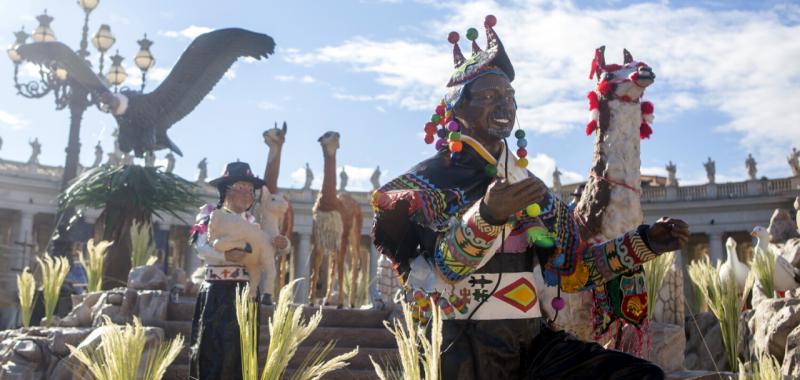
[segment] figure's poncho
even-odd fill
[[[454,161],[446,149],[413,167],[410,171],[391,181],[375,192],[372,200],[375,216],[372,233],[377,250],[392,260],[394,267],[405,281],[411,272],[411,261],[421,255],[433,266],[443,281],[452,284],[458,283],[487,263],[498,249],[503,226],[489,224],[480,213],[480,201],[493,179],[483,172],[487,164],[496,165],[496,160],[478,143],[468,138],[461,154]],[[618,319],[638,325],[647,317],[646,290],[640,265],[656,256],[646,243],[646,225],[610,241],[591,245],[581,239],[577,218],[552,192],[540,203],[542,212],[536,219],[519,212],[505,223],[508,239],[525,235],[530,228],[546,228],[556,240],[552,249],[538,248],[529,243],[521,248],[523,252],[531,252],[538,257],[547,286],[560,286],[561,290],[571,292],[593,289],[595,304],[593,319],[596,336],[605,333],[613,322]],[[532,271],[534,268],[514,268],[518,271]]]

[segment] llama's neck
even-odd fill
[[[642,222],[642,215],[640,201],[641,186],[640,177],[640,139],[641,109],[639,104],[616,100],[608,101],[608,127],[604,134],[603,139],[595,147],[601,149],[601,155],[604,159],[606,166],[602,175],[610,184],[610,191],[602,223],[602,235],[607,238],[613,238],[634,228]]]
[[[275,194],[278,192],[278,188],[277,184],[279,175],[282,148],[282,144],[273,144],[269,146],[269,150],[266,168],[265,169],[264,179],[267,187],[271,194]]]
[[[332,154],[328,154],[323,147],[324,161],[324,171],[323,180],[317,202],[317,209],[324,211],[331,211],[336,209],[338,204],[336,184],[337,184],[336,161],[335,152]]]
[[[583,221],[586,229],[582,237],[603,240],[610,239],[636,227],[642,220],[642,216],[639,196],[640,192],[640,143],[639,128],[641,121],[641,112],[639,104],[622,102],[617,100],[607,101],[602,99],[599,103],[598,131],[595,138],[593,160],[589,179],[576,211]]]

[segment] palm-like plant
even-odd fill
[[[90,239],[87,244],[88,258],[88,262],[82,253],[80,256],[80,262],[86,270],[88,279],[87,288],[88,292],[93,292],[100,291],[102,288],[104,264],[108,248],[114,243],[109,241],[101,241],[96,244],[94,243],[94,239]]]
[[[134,222],[130,229],[131,245],[131,267],[154,264],[157,259],[156,254],[156,249],[152,241],[150,232],[152,227],[150,223],[142,223]]]
[[[717,318],[721,327],[723,345],[731,369],[733,369],[738,361],[738,352],[737,343],[739,328],[739,312],[741,308],[741,300],[738,294],[738,286],[734,277],[730,275],[725,278],[720,278],[720,269],[721,263],[717,261],[716,266],[712,265],[708,256],[694,262],[689,265],[688,270],[691,281],[696,285],[696,289],[703,295],[711,311]]]
[[[322,318],[321,310],[317,311],[309,320],[302,320],[302,308],[291,304],[291,300],[294,299],[296,285],[301,279],[295,279],[281,289],[272,316],[269,320],[270,339],[266,362],[260,377],[261,380],[277,380],[282,378],[290,360],[295,354],[303,341],[309,337],[319,324]],[[258,334],[258,303],[245,295],[249,293],[247,285],[236,293],[236,307],[237,319],[240,329],[240,344],[242,356],[242,379],[247,380],[258,380],[258,352],[257,348]],[[318,380],[328,373],[347,366],[350,359],[357,355],[358,348],[326,360],[325,358],[333,349],[336,342],[330,341],[324,344],[317,343],[303,361],[291,378],[293,380]]]
[[[370,356],[371,361],[375,369],[376,374],[380,380],[438,380],[441,376],[442,317],[439,307],[435,306],[431,308],[432,314],[428,325],[419,324],[413,317],[414,313],[411,306],[402,301],[403,320],[395,320],[391,323],[384,321],[384,325],[395,337],[398,346],[399,358],[399,363],[393,363],[391,359],[384,358],[384,362],[381,366]],[[430,334],[425,333],[430,326]]]
[[[147,357],[143,358],[147,342],[146,332],[138,317],[134,317],[132,325],[121,326],[113,324],[108,316],[104,316],[104,325],[108,327],[108,331],[101,336],[101,343],[93,348],[77,348],[71,345],[67,345],[72,354],[84,365],[88,368],[91,375],[95,380],[158,380],[163,378],[167,368],[178,356],[183,346],[183,336],[179,335],[170,341],[160,343]],[[144,359],[144,371],[140,373],[140,363]]]
[[[131,246],[129,232],[133,222],[151,222],[153,216],[160,217],[165,213],[182,220],[179,214],[192,208],[197,201],[196,185],[171,173],[167,173],[158,168],[133,165],[117,166],[103,165],[85,172],[77,178],[59,195],[59,206],[63,209],[72,207],[103,209],[95,226],[95,238],[116,242],[110,250],[106,266],[106,277],[114,281],[105,282],[106,288],[125,283],[130,266],[130,256]]]
[[[645,282],[648,294],[647,300],[648,314],[648,318],[652,320],[654,314],[656,302],[659,293],[662,287],[665,276],[669,269],[672,265],[675,257],[675,251],[671,251],[660,255],[656,258],[644,264]]]
[[[774,253],[769,250],[763,250],[756,246],[752,266],[752,272],[754,275],[764,294],[769,298],[775,298],[774,285],[774,279],[775,257]]]
[[[64,257],[53,257],[48,254],[44,254],[43,259],[37,256],[36,261],[38,262],[42,281],[42,290],[44,301],[44,318],[41,323],[49,327],[53,322],[53,317],[60,293],[61,287],[70,269],[69,261]]]
[[[36,282],[28,267],[25,267],[22,273],[17,276],[17,284],[21,313],[22,322],[24,327],[29,327],[31,318],[32,316],[33,304],[36,288]]]

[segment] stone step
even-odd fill
[[[388,358],[397,357],[397,348],[381,348],[359,347],[359,352],[355,357],[349,360],[350,364],[348,368],[352,370],[372,370],[373,366],[370,360],[370,355],[379,363],[386,362]],[[297,368],[311,351],[313,347],[309,346],[301,346],[289,362],[289,368]],[[188,365],[189,361],[189,348],[185,346],[173,363],[173,366],[180,365]],[[341,347],[337,345],[328,356],[329,358],[352,350],[353,348],[349,348]],[[266,360],[267,346],[261,346],[259,350],[259,362],[262,363]]]
[[[389,311],[381,310],[341,309],[337,309],[334,307],[322,307],[322,319],[319,326],[336,327],[378,327],[383,328],[383,321],[389,318]],[[179,302],[169,302],[167,310],[167,320],[172,321],[191,321],[194,314],[195,302],[183,299]],[[267,319],[272,315],[273,306],[261,306],[262,323],[266,323]],[[303,314],[306,319],[314,314],[320,308],[303,305]]]
[[[324,380],[379,380],[373,369],[352,370],[349,367],[329,373],[322,378]],[[189,366],[185,364],[181,364],[179,365],[173,365],[168,368],[163,379],[164,380],[186,380],[189,376]],[[289,368],[284,374],[283,378],[291,378],[291,376],[294,372],[294,369]]]
[[[389,331],[384,328],[342,327],[330,327],[322,326],[316,328],[308,338],[303,342],[302,346],[312,346],[319,342],[336,341],[337,346],[344,347],[354,347],[358,346],[378,348],[396,348],[396,343],[395,338]],[[159,323],[154,321],[151,325],[155,325],[164,329],[166,338],[172,339],[179,334],[183,335],[188,344],[190,337],[192,325],[190,321],[163,321]],[[268,343],[268,325],[262,324],[261,329],[259,344],[265,348]]]
[[[667,376],[667,380],[735,380],[739,377],[735,374],[730,372],[719,372],[695,370],[684,370],[668,373]]]

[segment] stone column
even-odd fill
[[[27,265],[29,250],[31,249],[28,245],[33,243],[34,213],[29,211],[21,210],[20,220],[17,231],[15,240],[12,244],[14,248],[11,252],[19,252],[12,260],[16,261],[14,268],[15,267],[23,267]]]
[[[678,186],[666,186],[665,189],[665,200],[668,201],[673,201],[678,200]]]
[[[709,254],[711,261],[712,265],[715,265],[718,261],[722,259],[724,250],[722,240],[722,232],[710,232],[709,235]]]
[[[308,285],[310,268],[309,267],[310,263],[311,237],[311,233],[299,233],[299,244],[295,251],[294,266],[295,278],[305,278],[298,285],[295,297],[295,302],[303,304],[308,303]]]
[[[717,188],[716,184],[711,183],[706,185],[706,190],[707,198],[714,199],[716,199],[718,194]]]

